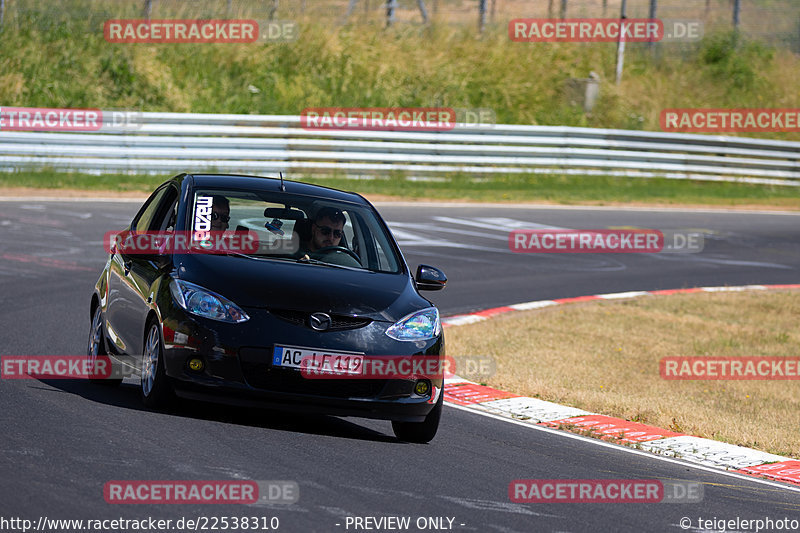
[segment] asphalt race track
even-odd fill
[[[397,442],[388,422],[291,415],[184,402],[167,413],[145,410],[138,400],[137,382],[129,378],[119,389],[107,389],[76,380],[0,380],[0,414],[4,426],[0,438],[0,515],[37,521],[39,517],[81,519],[128,518],[196,519],[202,516],[278,516],[281,531],[368,531],[345,526],[346,516],[395,516],[451,518],[453,532],[681,531],[681,517],[691,518],[690,531],[702,531],[697,519],[800,519],[800,491],[791,487],[744,478],[548,430],[527,427],[446,406],[438,436],[427,446]],[[800,214],[606,209],[380,205],[379,210],[391,226],[412,269],[422,262],[442,268],[450,280],[444,292],[429,294],[445,315],[521,302],[602,293],[698,286],[797,283],[800,278]],[[89,296],[106,257],[100,240],[105,232],[124,228],[138,208],[139,203],[10,201],[0,203],[0,281],[2,292],[0,343],[4,355],[84,354],[89,324]],[[705,250],[697,254],[514,254],[507,249],[509,229],[545,226],[579,229],[626,227],[701,231],[706,235]],[[291,505],[110,505],[103,499],[103,486],[109,480],[189,480],[294,480],[300,487],[299,501]],[[652,479],[698,481],[704,483],[704,501],[690,504],[519,504],[509,501],[508,486],[514,479],[558,479]]]

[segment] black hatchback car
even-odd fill
[[[335,379],[312,379],[302,371],[300,362],[327,353],[354,360],[364,357],[444,358],[444,338],[438,310],[418,292],[444,288],[446,275],[434,267],[420,265],[413,277],[394,238],[375,208],[359,194],[280,179],[249,176],[180,174],[159,186],[116,240],[91,297],[88,357],[94,361],[105,355],[132,373],[141,374],[141,398],[148,407],[161,407],[177,396],[187,400],[271,407],[340,416],[354,416],[391,420],[396,437],[407,442],[429,442],[437,431],[443,403],[442,374],[417,379],[340,375]],[[199,238],[186,249],[166,248],[131,254],[120,242],[154,232]],[[246,235],[258,244],[248,250],[217,248],[214,253],[202,253],[202,235],[212,229],[226,237]],[[121,374],[100,381],[115,384],[121,382]]]

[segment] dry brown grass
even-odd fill
[[[800,291],[741,293],[704,293],[647,297],[624,301],[598,301],[502,315],[486,322],[452,328],[447,331],[449,355],[488,354],[497,359],[497,374],[488,380],[489,386],[617,417],[793,457],[800,457],[800,381],[673,381],[660,378],[659,359],[668,356],[800,356]]]

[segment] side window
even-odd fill
[[[368,227],[362,217],[354,213],[353,220],[354,234],[353,238],[358,248],[357,252],[364,265],[371,269],[380,269],[380,265],[379,260],[376,255],[375,244]]]
[[[168,186],[168,191],[161,203],[162,207],[158,209],[158,215],[154,219],[151,229],[161,231],[173,231],[177,220],[178,191],[174,187]]]
[[[154,194],[143,207],[140,212],[134,220],[133,225],[133,229],[140,231],[147,231],[151,229],[152,223],[164,198],[172,187],[166,186],[161,189]]]

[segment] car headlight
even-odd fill
[[[397,322],[387,329],[386,334],[393,339],[400,341],[416,341],[433,339],[439,335],[441,330],[441,325],[438,311],[434,306],[408,315]]]
[[[239,323],[249,320],[249,316],[240,308],[229,300],[200,286],[178,279],[172,278],[169,286],[172,296],[181,307],[190,313],[210,319],[232,323]]]

